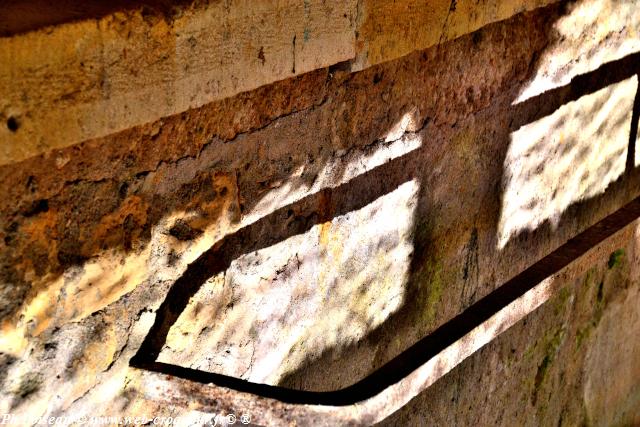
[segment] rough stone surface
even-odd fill
[[[411,0],[388,2],[357,0],[327,2],[318,0],[268,2],[195,0],[172,2],[157,0],[116,1],[107,3],[92,0],[66,7],[62,2],[55,9],[39,0],[9,3],[0,19],[0,103],[0,120],[7,125],[0,127],[0,164],[16,162],[39,154],[124,130],[271,83],[345,61],[351,61],[350,68],[357,70],[393,59],[466,34],[492,22],[547,4],[551,0],[484,0],[478,4],[468,1],[462,2]]]
[[[640,387],[637,380],[640,364],[637,335],[640,326],[637,307],[640,302],[639,259],[640,229],[637,222],[598,247],[558,277],[564,286],[552,299],[517,325],[470,358],[432,387],[380,425],[596,425],[636,425],[640,420]]]
[[[224,237],[256,224],[255,241],[240,242],[229,270],[211,276],[193,296],[170,331],[159,360],[178,365],[306,390],[336,390],[357,381],[566,241],[638,195],[636,167],[640,160],[628,152],[638,88],[639,12],[632,2],[587,1],[547,6],[484,27],[473,33],[353,73],[348,66],[309,67],[309,72],[172,115],[130,123],[101,137],[15,157],[0,166],[0,260],[1,384],[0,412],[40,415],[101,414],[107,407],[119,414],[188,414],[185,408],[170,408],[142,398],[138,374],[129,366],[169,289],[193,261]],[[637,329],[637,234],[629,230],[561,276],[566,291],[448,375],[389,420],[390,424],[423,422],[469,424],[521,422],[619,424],[637,421]],[[164,25],[159,18],[151,18],[144,31]],[[609,374],[621,379],[616,386],[605,384]],[[618,318],[626,319],[629,328],[615,329]],[[89,86],[73,96],[92,97]],[[46,56],[36,62],[46,74]],[[59,121],[61,132],[74,129]],[[115,68],[136,62],[115,62]],[[149,103],[139,97],[140,109]]]
[[[427,48],[472,32],[489,23],[505,19],[522,12],[554,3],[554,0],[538,0],[526,1],[514,0],[500,1],[482,0],[478,1],[464,0],[439,0],[433,1],[427,0],[389,1],[379,0],[363,0],[358,15],[360,19],[356,38],[357,54],[354,66],[359,69],[411,53],[418,47]]]
[[[329,3],[315,0],[267,2],[239,1],[193,1],[168,14],[145,6],[112,13],[97,19],[83,20],[0,39],[0,62],[4,65],[0,71],[0,114],[4,121],[12,120],[16,125],[3,127],[1,134],[0,164],[24,159],[46,151],[103,136],[193,108],[270,83],[350,59],[354,54],[354,0]]]

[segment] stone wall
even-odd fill
[[[180,416],[187,425],[201,415],[195,402],[187,408],[146,397],[139,370],[129,365],[145,341],[162,363],[300,390],[327,391],[342,389],[367,376],[547,254],[640,195],[636,143],[639,112],[640,11],[631,0],[468,2],[363,0],[348,2],[185,2],[167,9],[148,1],[105,11],[81,10],[46,26],[21,27],[10,19],[0,25],[0,115],[7,124],[0,132],[0,183],[5,200],[0,207],[0,373],[2,414],[50,416]],[[640,349],[634,337],[640,332],[638,257],[639,224],[633,223],[553,276],[559,290],[540,307],[381,423],[391,425],[491,424],[626,425],[640,422]]]

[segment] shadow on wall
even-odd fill
[[[575,76],[566,84],[536,81],[534,65],[528,72],[534,78],[525,89],[511,88],[510,93],[520,95],[512,104],[507,96],[466,123],[454,123],[454,127],[471,127],[487,116],[493,121],[482,129],[498,140],[490,146],[440,146],[436,155],[433,145],[423,143],[447,131],[432,125],[400,137],[387,136],[389,146],[417,138],[419,146],[360,175],[337,188],[325,190],[283,208],[228,237],[197,260],[171,290],[140,354],[141,358],[229,375],[257,382],[309,390],[336,390],[358,381],[415,342],[398,336],[400,332],[416,339],[451,317],[492,290],[495,282],[479,290],[480,283],[467,283],[480,275],[478,242],[497,242],[491,253],[483,255],[485,259],[503,258],[561,230],[566,230],[549,245],[538,249],[538,259],[576,233],[611,212],[602,209],[612,197],[627,201],[635,195],[629,185],[637,179],[635,150],[639,101],[637,77],[640,55],[634,53]],[[429,211],[441,203],[455,204],[455,190],[446,194],[448,202],[433,195],[447,185],[437,182],[439,168],[451,163],[467,166],[473,157],[481,158],[501,152],[504,168],[500,215],[492,229],[477,231],[484,218],[478,218],[466,248],[437,248],[433,245],[447,246],[447,233],[458,233],[467,200],[458,200],[462,207],[450,209],[459,215],[444,232],[437,233],[439,215]],[[436,258],[447,253],[463,252],[464,259],[453,263],[453,279]],[[461,295],[451,308],[443,297],[443,285],[457,288]],[[267,265],[278,255],[271,278],[260,277],[259,266]],[[391,211],[354,220],[361,211],[384,210],[385,205]],[[334,228],[332,242],[324,248],[322,235],[327,228]],[[406,114],[397,127],[410,122],[421,122],[421,118]],[[454,184],[485,186],[481,178],[472,183],[455,180]],[[548,66],[543,52],[537,70]],[[292,221],[293,211],[305,218],[303,222]],[[255,245],[265,234],[278,245],[263,241]],[[523,259],[519,264],[530,265],[536,256]],[[545,92],[532,94],[531,87],[543,88]],[[549,31],[550,42],[562,36]],[[330,264],[336,271],[322,275]],[[494,222],[498,212],[487,213]],[[488,174],[487,169],[477,168],[480,174]],[[482,31],[471,37],[482,39]],[[559,22],[571,21],[571,14]],[[326,254],[337,249],[340,255]],[[451,280],[442,283],[445,273]],[[393,194],[406,194],[398,200]]]
[[[72,349],[54,358],[67,383],[87,373],[83,355],[98,343],[111,354],[95,366],[100,372],[123,366],[145,334],[141,357],[266,383],[307,390],[337,390],[363,378],[575,234],[636,195],[628,184],[637,181],[635,144],[638,119],[637,77],[640,62],[624,31],[605,40],[610,59],[595,55],[577,62],[588,68],[565,71],[569,81],[545,81],[561,67],[544,53],[573,46],[561,29],[581,6],[608,2],[585,1],[569,7],[551,6],[493,25],[459,39],[359,73],[345,74],[340,65],[216,103],[190,113],[68,149],[0,169],[8,187],[15,182],[13,212],[3,213],[4,251],[15,265],[3,268],[4,299],[16,302],[3,310],[3,341],[18,359],[29,348],[37,355],[19,362],[19,372],[51,371],[50,347],[69,340]],[[138,317],[162,301],[152,329],[130,339]],[[72,329],[100,324],[111,341],[98,334],[79,339]],[[57,408],[67,409],[89,386],[69,391]],[[635,11],[608,5],[616,23]],[[15,407],[37,394],[37,389],[14,396]],[[597,25],[581,24],[603,38]],[[580,54],[567,50],[566,63]],[[24,184],[30,193],[22,199]]]

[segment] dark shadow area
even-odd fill
[[[631,173],[635,167],[635,161],[637,148],[636,144],[638,136],[638,128],[640,120],[640,74],[637,75],[638,83],[638,89],[635,96],[632,114],[628,149],[626,163],[626,172]]]

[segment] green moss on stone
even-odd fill
[[[554,302],[554,311],[556,315],[560,314],[562,312],[566,309],[567,303],[570,299],[572,295],[570,288],[566,286],[559,290],[558,294]]]
[[[545,343],[545,349],[543,357],[539,365],[535,376],[532,397],[532,404],[536,404],[539,391],[547,376],[550,368],[563,342],[566,335],[566,332],[564,328],[559,328],[546,334],[544,340],[541,342]]]
[[[612,269],[620,265],[624,259],[625,253],[624,249],[617,249],[610,255],[608,263],[608,269]]]
[[[586,326],[578,329],[576,333],[576,345],[577,349],[580,349],[581,345],[590,337],[593,330],[597,322],[593,321],[588,322]]]
[[[596,267],[592,267],[586,272],[585,277],[584,285],[588,287],[593,283],[595,282],[597,271]]]

